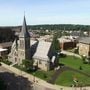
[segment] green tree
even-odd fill
[[[60,44],[57,37],[57,34],[55,34],[53,38],[52,45],[52,47],[55,52],[59,52],[60,50]]]
[[[33,68],[33,60],[29,60],[25,59],[26,60],[22,60],[22,65],[26,68],[24,69],[29,70]]]

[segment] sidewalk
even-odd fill
[[[68,55],[75,56],[81,58],[82,58],[80,55],[70,52],[62,50],[61,53]]]

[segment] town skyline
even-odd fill
[[[89,0],[85,1],[87,0],[72,0],[74,1],[70,0],[47,0],[43,1],[39,0],[35,1],[37,0],[24,0],[26,1],[18,0],[20,1],[16,0],[6,0],[8,1],[2,0],[4,1],[0,1],[0,9],[1,13],[0,18],[0,26],[14,26],[21,25],[24,14],[24,10],[25,11],[25,15],[27,20],[27,24],[30,25],[48,24],[77,24],[90,25],[90,9],[89,11],[90,5],[89,6],[90,1]]]

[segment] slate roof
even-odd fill
[[[34,58],[41,59],[42,60],[49,61],[48,53],[50,49],[51,45],[51,43],[50,42],[40,41],[39,41],[36,51],[33,57]]]
[[[30,37],[30,35],[27,29],[26,20],[24,15],[24,17],[22,29],[19,35],[19,37]]]
[[[84,38],[80,38],[79,41],[81,43],[90,44],[90,37],[82,37]]]

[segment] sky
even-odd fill
[[[23,17],[24,17],[24,13],[25,11],[26,20],[28,25],[32,25],[47,24],[79,24],[90,25],[90,0],[0,0],[0,26],[13,26],[22,25]]]

